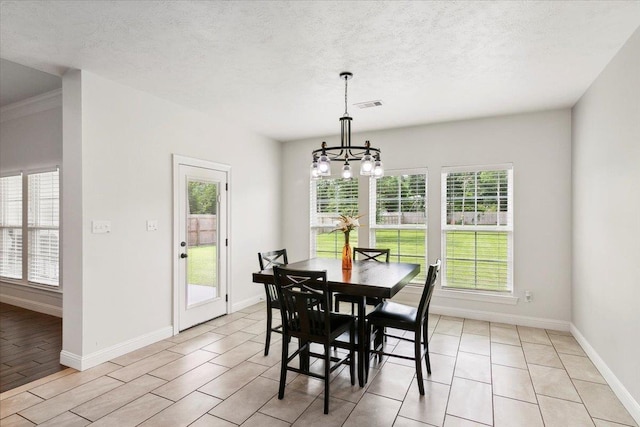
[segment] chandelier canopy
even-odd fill
[[[313,160],[311,166],[311,175],[312,179],[319,179],[331,175],[331,162],[334,161],[344,162],[342,169],[341,176],[346,179],[352,179],[353,175],[349,161],[360,161],[360,175],[371,176],[378,178],[383,176],[384,172],[380,149],[371,146],[368,139],[363,146],[355,146],[351,144],[351,123],[352,119],[347,110],[347,83],[354,75],[350,72],[341,72],[339,78],[344,79],[345,85],[345,114],[339,119],[341,124],[341,137],[340,146],[335,146],[329,147],[326,142],[322,142],[321,148],[312,151]]]

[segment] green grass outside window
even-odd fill
[[[216,265],[217,259],[217,247],[214,245],[202,245],[204,246],[189,247],[187,252],[188,254],[188,283],[193,284],[216,287],[217,283],[216,277],[217,271]]]

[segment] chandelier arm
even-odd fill
[[[317,149],[312,151],[312,156],[318,156],[325,153],[332,161],[339,160],[343,161],[350,160],[361,160],[368,150],[368,154],[380,155],[381,150],[377,148],[368,146],[351,146],[346,149],[342,146],[333,146],[331,147],[326,147]]]
[[[324,151],[328,154],[332,152],[338,151],[342,152],[347,151],[346,149],[367,151],[368,149],[370,152],[370,154],[373,153],[381,154],[381,150],[377,148],[373,147],[361,146],[351,146],[347,147],[341,146],[331,146],[333,147],[328,147],[316,149],[312,151],[312,155],[322,154]],[[333,155],[337,155],[334,152]]]
[[[372,153],[381,153],[381,150],[379,148],[367,146],[351,146],[347,147],[343,146],[330,146],[332,147],[326,146],[328,147],[319,148],[312,151],[312,154],[316,154],[321,153],[324,151],[328,152],[333,151],[344,151],[348,148],[355,150],[361,150],[365,151],[368,150]]]

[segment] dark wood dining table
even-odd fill
[[[365,369],[366,348],[365,297],[374,297],[388,299],[394,296],[420,272],[420,264],[398,263],[386,263],[371,261],[353,261],[353,266],[351,270],[342,270],[342,259],[316,258],[286,264],[286,267],[292,269],[326,271],[329,290],[333,293],[338,292],[355,296],[362,297],[362,301],[358,306],[358,372],[359,384],[362,388],[367,380],[367,373]],[[273,277],[272,268],[253,273],[253,283],[273,283]]]

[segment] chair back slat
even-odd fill
[[[294,290],[295,288],[284,287],[282,291],[285,299],[286,311],[289,329],[290,332],[298,332],[310,336],[317,336],[325,333],[324,322],[321,321],[324,319],[324,312],[319,309],[322,304],[322,293],[311,290],[307,289],[307,292]]]
[[[356,247],[354,250],[354,259],[357,259],[358,255],[357,254],[361,255],[361,260],[370,260],[380,262],[389,262],[390,249],[365,248]]]
[[[288,260],[287,253],[286,249],[282,249],[271,251],[258,253],[259,264],[260,266],[260,270],[264,270],[276,266],[284,265],[288,264]],[[267,298],[271,301],[278,301],[278,296],[274,285],[272,284],[264,283]]]
[[[258,253],[259,264],[260,266],[260,270],[264,270],[272,267],[277,264],[278,266],[288,264],[288,260],[287,253],[286,249],[280,249],[280,250]]]
[[[265,289],[268,297],[270,301],[277,301],[278,297],[277,292],[275,287],[272,283],[270,284],[265,284]]]
[[[428,270],[427,277],[423,291],[418,308],[418,314],[417,312],[418,319],[424,318],[428,312],[428,310],[434,289],[436,280],[440,270],[441,262],[439,258],[435,263],[430,265]]]
[[[325,271],[311,271],[295,270],[274,266],[274,280],[276,289],[281,306],[282,323],[285,333],[299,338],[321,340],[329,334],[330,328],[329,294]]]

